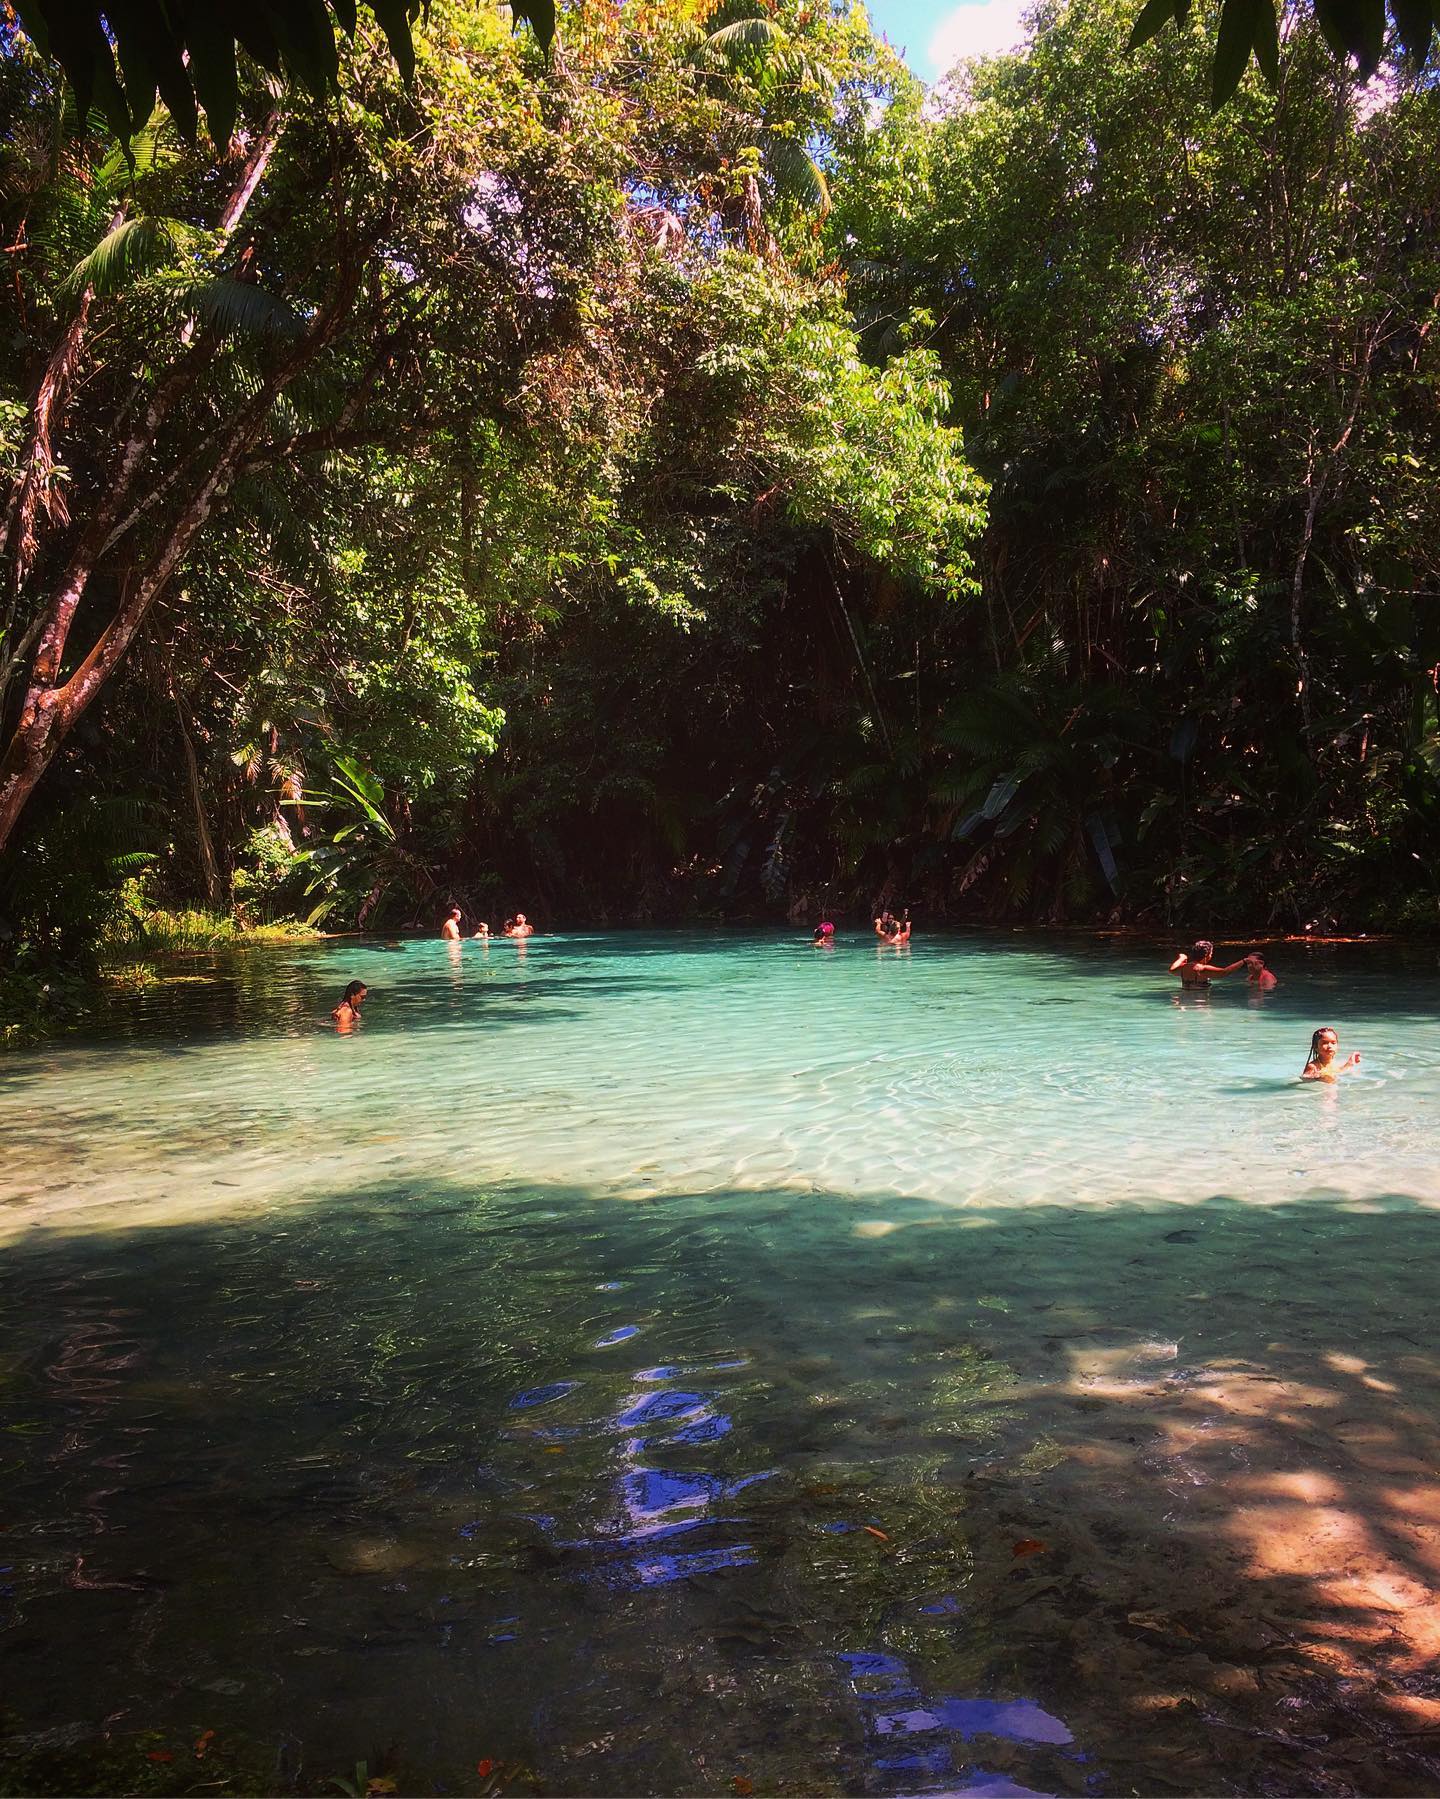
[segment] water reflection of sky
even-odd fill
[[[907,1661],[897,1654],[874,1649],[842,1652],[837,1658],[863,1718],[868,1784],[889,1791],[897,1779],[910,1790],[938,1796],[948,1794],[1025,1796],[1042,1792],[977,1764],[985,1739],[995,1739],[1024,1748],[1064,1753],[1067,1761],[1082,1763],[1087,1759],[1073,1749],[1074,1735],[1062,1720],[1028,1699],[1003,1700],[928,1694]],[[921,1606],[922,1613],[933,1616],[942,1606]]]
[[[744,1454],[748,1438],[723,1375],[747,1367],[748,1357],[652,1363],[621,1374],[623,1388],[603,1413],[568,1423],[527,1425],[525,1435],[542,1448],[558,1439],[588,1439],[604,1449],[599,1478],[578,1495],[568,1515],[532,1515],[554,1549],[565,1556],[566,1577],[600,1590],[631,1596],[755,1568],[761,1561],[754,1518],[747,1514],[745,1494],[780,1473],[769,1467],[734,1471],[734,1458]],[[986,1742],[1004,1742],[1022,1759],[1061,1755],[1071,1764],[1084,1763],[1068,1724],[1032,1699],[931,1692],[906,1659],[884,1647],[841,1651],[836,1696],[859,1709],[863,1752],[854,1776],[864,1791],[1023,1799],[1048,1792],[1041,1764],[1035,1786],[982,1765]],[[568,1400],[584,1408],[587,1382],[577,1377],[551,1380],[513,1393],[507,1408],[519,1413]],[[912,1606],[932,1631],[961,1632],[968,1628],[965,1608],[955,1593],[939,1592]],[[817,1536],[847,1536],[867,1529],[862,1511],[856,1517],[818,1521]],[[727,1470],[697,1465],[694,1455],[726,1440]],[[592,1350],[615,1347],[635,1331],[629,1326],[592,1339]]]
[[[533,1436],[544,1443],[588,1434],[613,1440],[609,1492],[590,1495],[594,1514],[587,1528],[566,1529],[563,1522],[547,1516],[535,1517],[557,1548],[581,1555],[579,1578],[618,1590],[639,1590],[756,1564],[756,1549],[745,1537],[746,1519],[732,1504],[744,1490],[773,1476],[771,1469],[727,1476],[708,1470],[672,1466],[670,1452],[717,1443],[733,1431],[733,1415],[719,1408],[717,1392],[669,1383],[744,1368],[746,1357],[731,1357],[695,1365],[659,1364],[636,1369],[628,1378],[636,1383],[612,1413],[583,1425],[533,1427]],[[574,1379],[553,1381],[517,1392],[509,1401],[509,1410],[528,1410],[569,1396],[583,1385]],[[637,1333],[637,1326],[612,1329],[593,1343],[595,1349],[614,1347]],[[656,1549],[659,1542],[700,1536],[704,1543],[670,1551]]]

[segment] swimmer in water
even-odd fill
[[[449,941],[458,941],[460,937],[460,925],[462,914],[460,907],[454,907],[445,921],[442,925],[440,934],[443,939]]]
[[[525,914],[517,913],[512,924],[508,925],[505,933],[508,937],[523,939],[533,934],[533,927],[527,922]]]
[[[833,923],[823,922],[816,926],[812,938],[812,946],[833,948],[834,932]]]
[[[1234,972],[1246,964],[1243,958],[1228,965],[1218,965],[1213,962],[1214,946],[1210,940],[1197,940],[1190,951],[1180,953],[1171,963],[1169,973],[1179,973],[1183,987],[1202,988],[1208,986],[1211,980]]]
[[[475,933],[473,933],[473,939],[489,941],[491,935],[490,928],[487,922],[481,921]]]
[[[888,941],[892,939],[899,926],[892,912],[887,908],[881,911],[874,921],[875,934],[883,940]]]
[[[1278,978],[1266,966],[1263,956],[1253,951],[1244,958],[1247,974],[1247,984],[1256,987],[1262,991],[1272,991],[1278,984]]]
[[[340,1032],[347,1032],[360,1021],[362,1005],[369,991],[363,982],[356,980],[347,985],[340,1003],[332,1011],[331,1016]]]
[[[1334,1029],[1322,1026],[1313,1033],[1309,1056],[1301,1077],[1304,1080],[1334,1082],[1341,1074],[1359,1066],[1361,1061],[1360,1052],[1353,1052],[1343,1062],[1339,1060],[1338,1037]]]

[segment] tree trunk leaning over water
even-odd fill
[[[33,597],[31,619],[5,672],[12,675],[30,654],[28,678],[13,731],[0,759],[0,851],[4,848],[30,796],[70,729],[113,674],[157,596],[170,584],[246,458],[256,454],[276,399],[332,342],[354,303],[371,245],[341,241],[331,295],[297,343],[284,354],[221,431],[162,474],[154,467],[158,436],[166,422],[212,373],[222,342],[222,331],[189,317],[178,334],[178,354],[156,381],[126,436],[97,503],[46,595]],[[92,297],[88,289],[42,377],[34,405],[29,444],[37,446],[12,494],[8,536],[27,550],[14,561],[22,584],[12,609],[18,625],[38,557],[35,526],[44,499],[36,470],[55,461],[50,443],[59,409],[82,354]],[[274,113],[251,146],[221,216],[218,230],[227,241],[238,227],[278,143],[283,121]],[[62,678],[70,634],[78,609],[101,571],[115,577],[117,601],[79,665]],[[123,540],[159,494],[167,494],[174,508],[169,521],[142,556]],[[47,516],[57,527],[65,522],[62,508],[51,505]]]

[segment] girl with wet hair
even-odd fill
[[[1301,1078],[1305,1080],[1333,1082],[1342,1074],[1360,1065],[1362,1055],[1357,1051],[1352,1053],[1343,1062],[1339,1060],[1338,1035],[1332,1027],[1322,1027],[1313,1033],[1309,1054]]]

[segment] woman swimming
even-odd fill
[[[1338,1060],[1338,1036],[1333,1028],[1323,1027],[1313,1033],[1308,1059],[1302,1074],[1301,1079],[1334,1082],[1339,1075],[1361,1065],[1361,1055],[1357,1050],[1343,1061]]]
[[[362,1005],[368,994],[368,988],[363,982],[356,980],[348,983],[340,1002],[330,1015],[341,1032],[349,1031],[360,1019]]]

